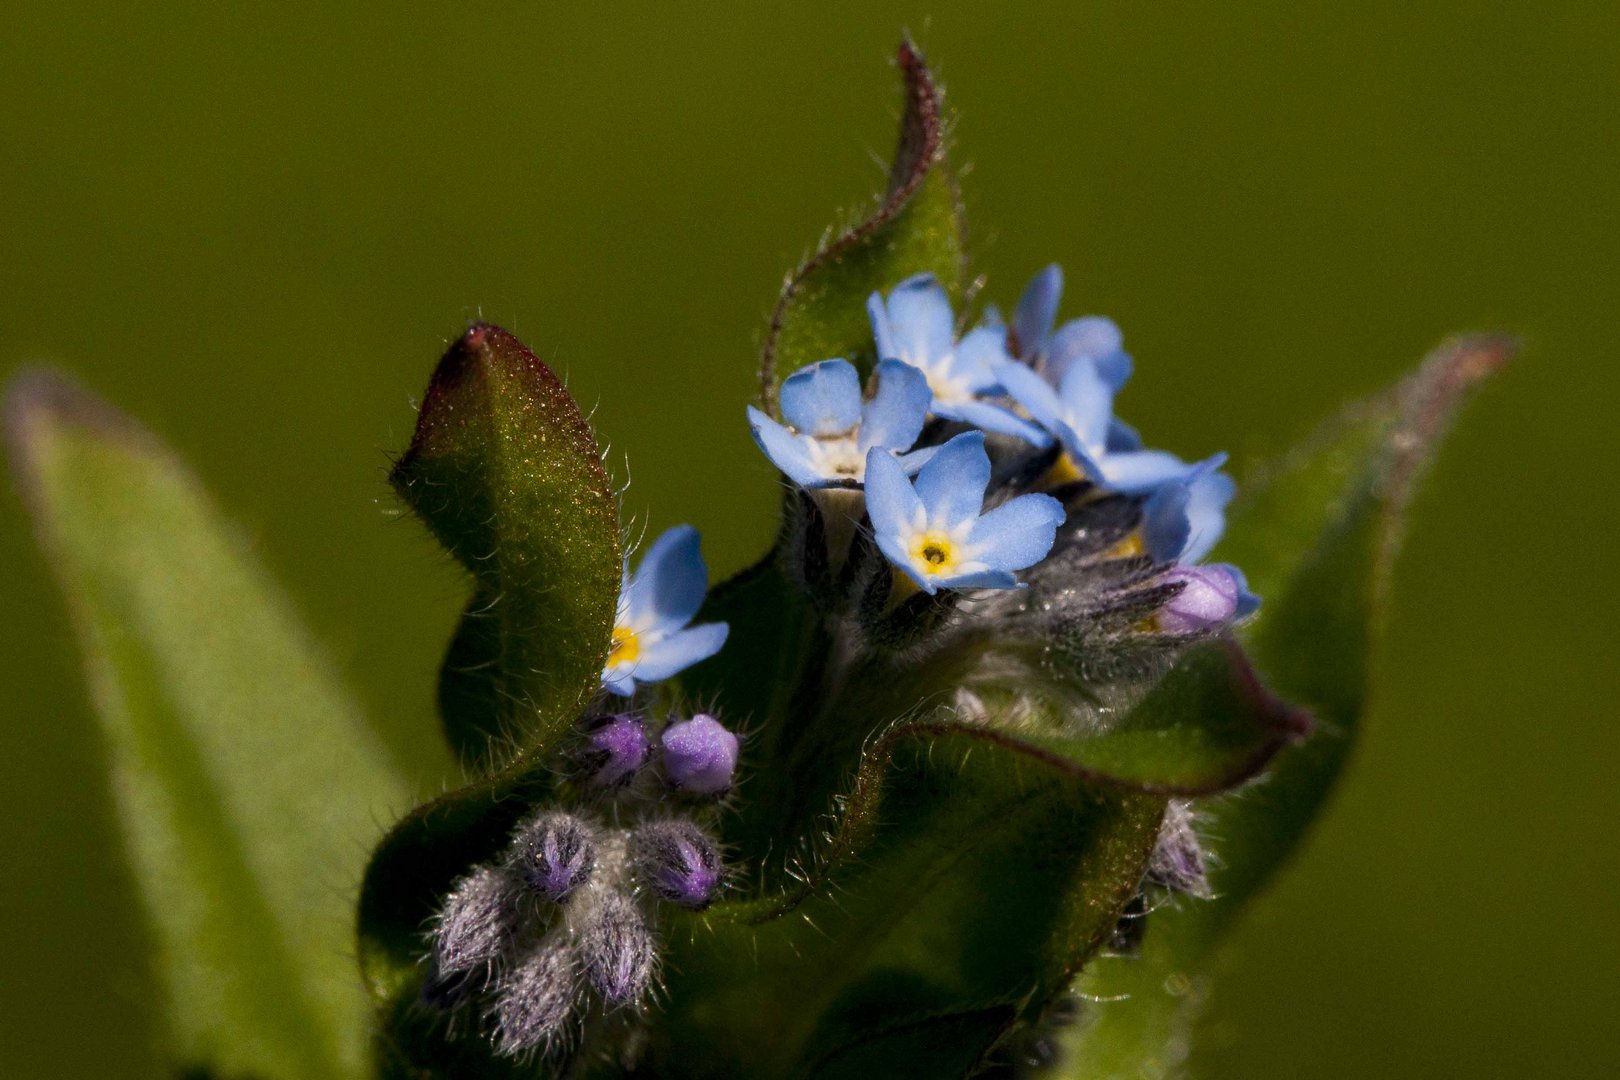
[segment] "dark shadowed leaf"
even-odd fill
[[[876,360],[865,304],[872,291],[889,289],[907,277],[925,271],[933,273],[955,299],[962,294],[966,263],[957,192],[946,161],[946,133],[942,96],[918,51],[906,41],[897,54],[905,88],[905,108],[887,189],[870,215],[855,225],[830,235],[810,258],[787,279],[772,318],[761,357],[761,396],[767,411],[775,412],[776,393],[781,381],[801,366],[836,357],[850,359],[866,370]]]
[[[1167,1076],[1196,1063],[1193,1027],[1207,984],[1214,949],[1252,896],[1266,884],[1299,844],[1346,765],[1362,718],[1372,643],[1383,614],[1390,571],[1416,482],[1468,391],[1508,359],[1513,342],[1489,336],[1458,339],[1441,347],[1413,376],[1385,395],[1351,409],[1302,447],[1245,484],[1219,555],[1244,567],[1266,605],[1246,634],[1249,650],[1277,692],[1310,708],[1321,723],[1314,738],[1279,755],[1263,781],[1201,814],[1205,831],[1218,843],[1219,862],[1211,878],[1218,899],[1159,910],[1149,918],[1140,958],[1099,960],[1082,979],[1082,989],[1101,999],[1071,1041],[1069,1075],[1088,1080]]]
[[[659,1076],[844,1076],[858,1062],[895,1076],[951,1075],[917,1070],[919,1061],[958,1067],[982,1057],[1027,1008],[1061,986],[1109,934],[1140,879],[1163,809],[1163,798],[1097,784],[1043,756],[985,740],[978,731],[897,728],[874,746],[846,802],[835,833],[798,890],[786,896],[721,905],[670,927],[669,1008],[654,1034],[651,1064]],[[906,1059],[929,1024],[936,1042],[923,1059]]]
[[[496,326],[478,325],[461,337],[439,363],[423,403],[412,444],[390,475],[396,490],[476,580],[475,592],[450,647],[441,679],[440,707],[449,741],[464,761],[480,766],[517,748],[546,742],[568,728],[598,685],[610,638],[622,565],[616,500],[589,426],[557,376],[514,337]]]
[[[120,821],[154,934],[174,1065],[213,1075],[300,1079],[360,1075],[365,1057],[366,1003],[353,967],[349,907],[358,860],[380,821],[398,812],[409,796],[379,744],[272,582],[184,467],[147,432],[56,375],[35,374],[17,380],[8,399],[8,426],[16,466],[45,551],[62,587],[83,649],[93,701],[106,736]]]

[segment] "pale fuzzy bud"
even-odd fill
[[[651,985],[657,961],[656,941],[644,915],[631,898],[619,892],[601,890],[592,898],[596,901],[579,919],[573,929],[586,980],[608,1004],[618,1006],[635,1005],[644,999]]]
[[[533,818],[521,828],[513,842],[512,859],[515,868],[534,892],[554,902],[562,902],[590,878],[596,860],[596,844],[591,825],[565,812],[547,811]]]
[[[522,1056],[535,1052],[544,1052],[566,1038],[580,992],[578,959],[566,942],[548,938],[507,972],[501,981],[490,1015],[497,1052],[505,1056]]]
[[[1259,607],[1259,598],[1249,592],[1242,574],[1234,567],[1223,563],[1195,566],[1176,566],[1165,572],[1163,579],[1167,584],[1179,584],[1183,587],[1156,612],[1157,628],[1165,633],[1188,634],[1204,632],[1245,617]]]
[[[711,715],[699,714],[690,719],[670,724],[661,735],[663,769],[671,784],[681,791],[702,795],[718,794],[730,788],[740,746],[736,736]]]
[[[693,909],[702,909],[712,901],[722,882],[723,872],[716,846],[702,829],[688,820],[674,819],[641,825],[630,840],[630,854],[636,874],[659,898]]]
[[[1194,826],[1192,813],[1187,803],[1174,800],[1169,803],[1148,868],[1148,879],[1170,890],[1205,899],[1212,897],[1208,881],[1205,860]]]
[[[434,928],[430,973],[423,987],[424,1000],[445,1008],[459,1004],[467,995],[480,991],[497,968],[509,959],[522,914],[522,884],[502,868],[483,866],[459,881],[446,900]]]

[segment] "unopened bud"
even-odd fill
[[[644,915],[631,898],[615,891],[605,891],[597,898],[598,903],[586,913],[575,928],[575,939],[587,981],[609,1005],[632,1005],[643,999],[650,986],[657,961],[656,942]]]
[[[650,756],[651,742],[641,718],[630,714],[617,714],[589,733],[590,758],[594,769],[590,780],[596,785],[610,787],[624,782],[641,769]]]
[[[701,829],[690,821],[675,819],[643,825],[631,836],[630,853],[638,877],[660,898],[693,909],[702,909],[711,903],[722,882],[723,871],[715,845]]]
[[[445,902],[434,928],[430,971],[422,992],[425,1001],[443,1008],[452,1008],[486,985],[494,971],[505,962],[513,945],[521,915],[522,885],[503,869],[485,866],[478,869],[457,883]]]
[[[1149,880],[1173,891],[1204,899],[1211,897],[1203,852],[1194,827],[1192,813],[1185,802],[1170,801],[1149,865],[1147,875]]]
[[[496,1051],[504,1056],[515,1057],[548,1050],[566,1036],[571,1016],[579,999],[578,960],[566,943],[547,939],[508,972],[501,982],[492,1013]]]
[[[1162,576],[1166,584],[1179,584],[1183,587],[1156,612],[1157,628],[1164,633],[1183,634],[1199,633],[1219,627],[1253,611],[1259,600],[1248,593],[1240,574],[1232,567],[1221,564],[1195,566],[1174,566]]]
[[[589,879],[595,864],[596,847],[591,828],[578,818],[564,812],[548,811],[530,820],[519,832],[513,844],[513,862],[527,884],[536,893],[554,902],[562,902]]]
[[[738,738],[711,715],[700,714],[690,719],[671,724],[662,732],[663,769],[671,784],[680,790],[693,794],[710,795],[725,791],[730,787],[738,756]]]

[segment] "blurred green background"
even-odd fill
[[[430,707],[434,670],[462,598],[462,582],[418,527],[396,519],[383,477],[441,345],[477,315],[508,325],[566,374],[633,482],[626,504],[649,528],[697,522],[717,575],[741,567],[768,539],[776,485],[742,423],[756,344],[781,276],[833,217],[879,186],[899,101],[889,57],[902,27],[919,37],[956,106],[977,264],[1004,305],[1046,260],[1068,268],[1067,314],[1102,311],[1121,321],[1140,371],[1121,407],[1153,440],[1192,456],[1227,447],[1240,462],[1283,445],[1341,400],[1392,380],[1449,330],[1506,327],[1526,335],[1528,351],[1469,412],[1415,511],[1364,753],[1313,846],[1243,932],[1215,1001],[1221,1076],[1616,1076],[1620,1061],[1613,1020],[1620,951],[1616,693],[1615,461],[1620,19],[1613,4],[1245,6],[934,2],[908,4],[620,6],[609,16],[539,5],[289,7],[13,4],[0,34],[0,365],[62,363],[174,442],[249,531],[429,794],[448,775]],[[153,1007],[93,727],[63,614],[9,491],[0,507],[3,745],[0,755],[0,1071],[9,1076],[153,1076]]]

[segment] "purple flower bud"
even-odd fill
[[[1170,801],[1150,860],[1147,875],[1150,881],[1174,891],[1205,899],[1213,895],[1209,887],[1203,854],[1194,826],[1191,812],[1186,802]]]
[[[702,909],[712,901],[722,882],[723,871],[715,845],[697,825],[682,818],[642,825],[631,837],[630,852],[637,875],[659,898],[693,909]]]
[[[644,916],[631,898],[617,892],[607,891],[600,894],[598,903],[588,911],[576,926],[576,945],[582,960],[586,979],[609,1005],[633,1005],[643,998],[650,986],[657,959],[656,942]]]
[[[522,885],[503,869],[485,866],[460,880],[447,898],[434,926],[430,969],[422,991],[423,1000],[443,1008],[452,1008],[484,987],[496,969],[507,960],[515,938],[521,913]]]
[[[662,732],[663,769],[670,782],[680,790],[695,794],[707,795],[722,792],[730,787],[737,760],[739,743],[737,737],[710,715],[700,714],[688,720],[671,724]]]
[[[1190,634],[1203,632],[1229,622],[1236,616],[1239,602],[1240,586],[1233,574],[1224,565],[1174,566],[1162,576],[1166,584],[1181,584],[1183,588],[1157,611],[1157,626],[1161,632],[1176,634]]]
[[[589,733],[588,741],[595,770],[591,777],[592,782],[601,786],[613,786],[623,782],[640,770],[650,756],[651,742],[644,725],[639,717],[631,714],[617,714]]]
[[[590,827],[578,818],[564,812],[548,811],[533,818],[520,829],[513,843],[513,862],[533,891],[555,902],[563,901],[590,878],[595,862],[596,846]]]
[[[569,1022],[579,998],[578,960],[566,943],[550,940],[540,944],[502,978],[491,1014],[496,1051],[503,1056],[515,1057],[548,1050],[567,1035]]]

